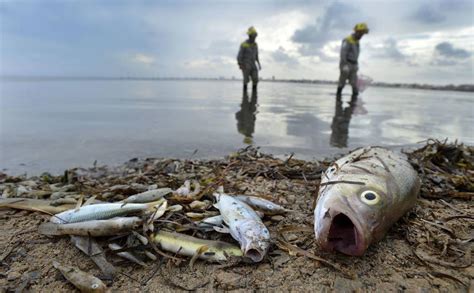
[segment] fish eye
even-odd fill
[[[367,191],[362,192],[361,197],[362,202],[367,203],[365,204],[372,205],[377,204],[380,200],[380,196],[375,191],[369,190],[365,190]]]

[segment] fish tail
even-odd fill
[[[61,235],[61,234],[58,228],[58,224],[48,222],[42,224],[38,227],[38,231],[40,234],[47,235]]]

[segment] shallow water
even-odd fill
[[[0,85],[0,168],[10,173],[51,171],[57,173],[74,166],[91,166],[96,159],[99,164],[118,164],[134,157],[214,158],[224,156],[251,142],[276,155],[285,155],[294,152],[297,157],[308,159],[327,157],[363,145],[380,145],[394,147],[408,147],[429,138],[447,138],[473,144],[474,100],[471,93],[369,87],[351,107],[347,86],[342,101],[338,103],[334,97],[335,86],[329,85],[261,82],[257,94],[242,95],[241,83],[237,81],[2,81]]]

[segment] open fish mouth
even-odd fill
[[[326,248],[329,250],[335,250],[348,255],[357,256],[362,256],[366,248],[365,239],[360,231],[352,220],[346,215],[342,213],[338,213],[334,218],[333,216],[330,226],[326,241]]]
[[[263,259],[264,255],[264,254],[259,251],[258,249],[251,248],[247,250],[244,255],[249,258],[254,262],[259,262]]]

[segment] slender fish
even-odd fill
[[[70,223],[66,224],[46,223],[41,224],[38,229],[39,233],[46,235],[68,235],[91,236],[95,237],[102,236],[110,236],[129,231],[138,226],[143,222],[139,217],[118,217],[105,220],[94,220],[82,222]]]
[[[156,189],[147,191],[137,194],[131,196],[122,201],[128,203],[145,203],[155,201],[173,192],[173,190],[169,188],[159,188],[161,189]]]
[[[270,201],[266,199],[254,196],[242,195],[237,195],[234,197],[238,199],[243,202],[244,202],[252,207],[260,210],[265,214],[269,215],[273,215],[285,213],[289,211],[283,207]]]
[[[321,248],[330,251],[338,251],[348,255],[362,256],[370,244],[382,239],[391,226],[404,214],[415,205],[420,188],[420,179],[405,157],[381,147],[368,147],[355,150],[346,156],[339,159],[323,173],[316,206],[314,213],[316,239]]]
[[[212,261],[225,261],[231,256],[242,256],[242,252],[239,247],[222,241],[217,241],[205,240],[183,234],[171,232],[160,231],[150,237],[154,243],[158,244],[162,249],[173,253],[177,253],[181,255],[190,256],[197,256],[201,259]]]
[[[162,199],[157,201],[149,203],[110,203],[94,204],[80,207],[79,209],[71,209],[55,215],[50,220],[51,222],[60,224],[67,223],[84,222],[84,221],[108,219],[115,217],[122,216],[134,213],[138,213],[146,211],[153,211],[154,207],[163,203]]]

